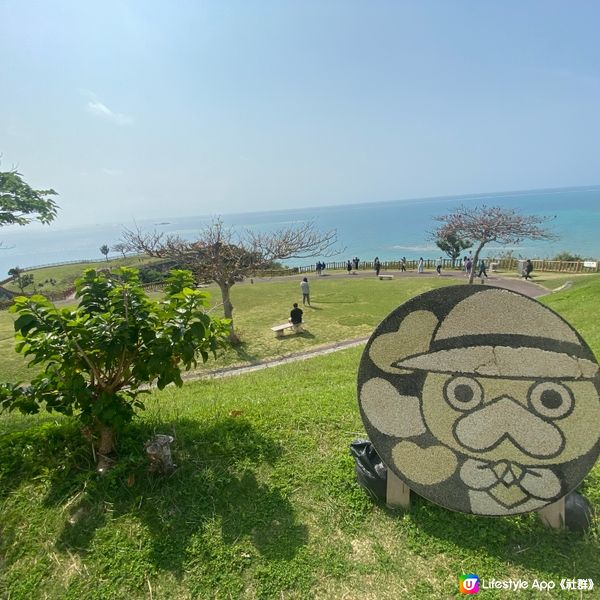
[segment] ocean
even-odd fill
[[[438,257],[441,251],[427,237],[436,226],[433,216],[447,213],[459,205],[495,205],[519,209],[522,213],[554,217],[547,225],[560,239],[548,242],[526,241],[517,246],[485,246],[484,255],[490,257],[509,251],[521,258],[549,258],[564,250],[589,258],[600,259],[600,186],[586,187],[444,197],[321,207],[223,215],[223,222],[237,230],[272,230],[312,220],[320,230],[337,230],[339,255],[325,260],[344,261],[355,256],[363,260],[372,260],[376,255],[382,260],[396,260],[403,256],[409,259]],[[0,230],[0,279],[13,266],[24,268],[48,264],[85,259],[101,260],[100,246],[106,244],[110,247],[119,241],[124,227],[132,228],[132,223],[114,221],[106,224],[94,224],[66,229],[51,225],[46,227],[5,227]],[[179,234],[186,239],[192,239],[212,220],[212,216],[182,217],[165,215],[162,219],[147,220],[140,218],[136,223],[145,230]],[[288,262],[295,265],[313,264],[318,258],[296,259]]]

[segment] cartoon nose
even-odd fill
[[[546,458],[558,454],[564,446],[564,437],[557,427],[533,414],[519,403],[508,396],[504,396],[462,417],[455,425],[454,434],[457,440],[464,446],[472,450],[479,451],[489,450],[501,443],[503,439],[510,439],[514,445],[531,457]]]

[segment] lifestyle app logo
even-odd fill
[[[474,574],[462,574],[459,579],[459,591],[464,594],[477,594],[479,591],[479,577]]]

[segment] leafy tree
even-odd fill
[[[108,255],[110,250],[108,246],[108,245],[105,244],[100,247],[100,252],[104,255],[107,262],[108,262]]]
[[[312,256],[326,256],[334,253],[331,249],[338,239],[335,231],[319,232],[312,223],[282,229],[268,233],[259,233],[248,231],[237,233],[225,226],[221,219],[217,218],[201,232],[197,240],[187,241],[176,235],[165,235],[161,233],[144,233],[140,229],[124,231],[122,240],[129,250],[146,254],[150,256],[174,259],[180,266],[190,269],[198,282],[213,281],[219,286],[222,298],[224,315],[230,322],[229,340],[233,344],[239,343],[233,324],[233,307],[230,296],[231,287],[243,278],[269,266],[273,261],[292,258],[304,258]]]
[[[19,277],[23,272],[23,271],[20,267],[16,266],[8,270],[8,275],[12,277],[14,279]]]
[[[89,269],[76,282],[76,295],[80,304],[75,308],[57,308],[43,296],[18,297],[10,310],[18,315],[15,323],[17,351],[32,359],[30,364],[43,364],[46,368],[27,385],[1,384],[0,389],[0,410],[19,410],[24,413],[37,413],[41,408],[69,415],[76,414],[84,427],[84,431],[93,436],[99,458],[99,468],[106,466],[106,458],[115,446],[115,432],[132,419],[135,409],[144,409],[139,395],[148,391],[140,389],[156,380],[159,390],[171,383],[182,386],[181,369],[195,366],[199,356],[205,362],[213,354],[226,337],[227,323],[210,317],[204,309],[207,305],[207,295],[192,289],[193,277],[188,271],[172,271],[167,283],[165,299],[159,302],[149,299],[142,288],[135,270],[122,267],[115,275],[109,275]]]
[[[13,224],[24,225],[36,220],[45,223],[49,223],[56,217],[58,208],[55,202],[47,196],[58,195],[53,189],[43,190],[35,190],[26,183],[18,172],[14,171],[0,172],[0,226]]]
[[[16,279],[18,287],[23,294],[25,288],[33,284],[34,280],[34,274],[25,274],[23,270],[19,267],[15,267],[8,270],[8,275]]]
[[[461,238],[452,233],[448,233],[445,237],[435,237],[434,240],[437,247],[452,259],[452,263],[454,264],[461,254],[463,250],[470,248],[474,244],[470,240]]]
[[[22,293],[24,292],[24,288],[31,286],[34,284],[34,275],[32,274],[22,274],[19,278],[18,280],[18,284]]]
[[[451,235],[464,239],[472,240],[477,245],[473,259],[474,266],[470,274],[469,283],[473,282],[481,250],[488,242],[495,242],[501,244],[517,244],[526,239],[541,240],[557,239],[555,235],[541,225],[552,218],[538,215],[522,215],[513,209],[498,207],[488,207],[484,205],[471,207],[462,206],[448,214],[433,218],[442,224],[432,233],[437,238],[446,238]]]

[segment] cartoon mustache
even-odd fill
[[[457,440],[464,446],[475,451],[485,451],[497,445],[504,439],[510,439],[514,445],[531,457],[542,458],[547,458],[558,454],[564,448],[564,438],[559,429],[530,412],[519,403],[508,397],[503,397],[487,405],[466,415],[457,422],[454,428],[454,434]]]
[[[463,482],[473,489],[488,490],[502,481],[507,486],[517,485],[529,495],[541,499],[548,499],[554,497],[560,493],[561,489],[560,479],[548,468],[525,467],[505,461],[493,463],[472,459],[468,459],[461,468],[460,475]]]

